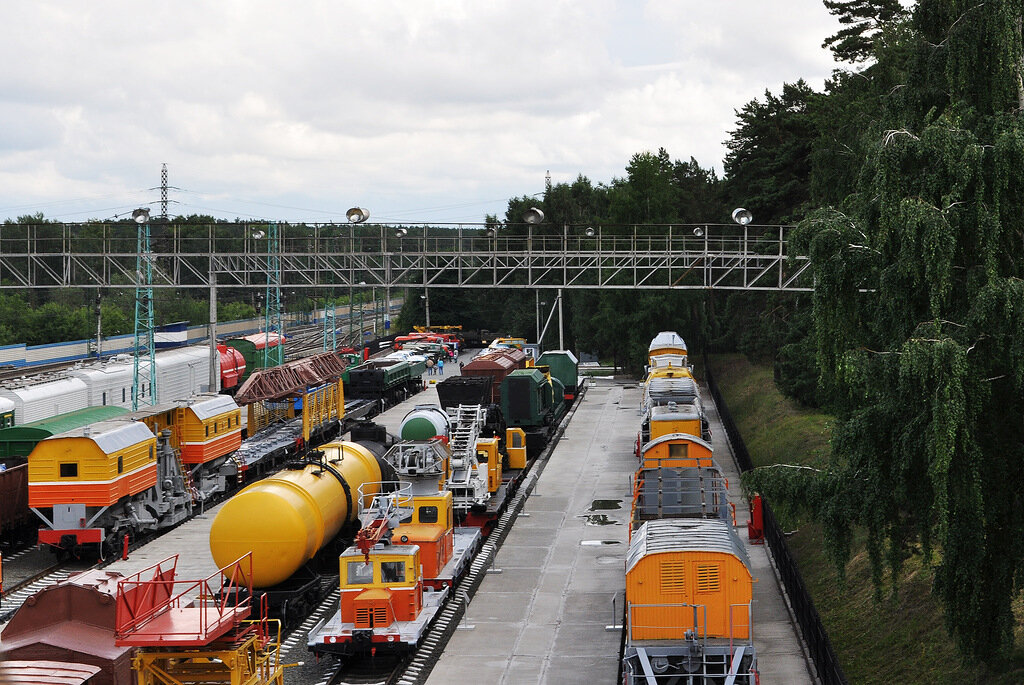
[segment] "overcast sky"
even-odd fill
[[[366,206],[375,220],[400,223],[482,221],[486,213],[503,214],[508,198],[542,192],[548,169],[554,183],[573,180],[582,173],[597,184],[621,177],[632,153],[665,147],[674,160],[690,158],[721,171],[728,134],[735,126],[735,109],[802,77],[818,90],[835,65],[821,43],[839,27],[818,0],[462,0],[329,0],[287,3],[252,0],[205,2],[53,2],[23,0],[0,5],[0,219],[38,212],[63,221],[110,218],[146,204],[158,211],[161,162],[168,164],[172,214],[341,222],[348,206]]]

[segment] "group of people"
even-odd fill
[[[439,358],[436,363],[432,364],[428,364],[428,375],[444,375],[444,358]]]

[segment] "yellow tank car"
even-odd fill
[[[300,469],[286,470],[246,487],[224,504],[214,520],[210,530],[210,548],[215,563],[222,568],[247,553],[252,552],[253,587],[264,588],[283,582],[315,555],[323,545],[333,539],[345,524],[357,519],[360,486],[365,497],[377,494],[382,477],[381,468],[375,456],[363,446],[350,442],[336,442],[322,446],[323,460],[306,464]]]

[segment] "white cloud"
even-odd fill
[[[600,183],[622,174],[632,153],[664,146],[672,156],[720,168],[735,108],[802,76],[817,88],[834,65],[820,42],[838,26],[817,0],[695,2],[691,1],[537,0],[478,2],[463,0],[281,3],[259,0],[207,3],[194,0],[167,4],[46,2],[8,3],[0,7],[6,37],[0,46],[0,150],[0,217],[38,210],[57,217],[109,216],[158,194],[141,192],[158,184],[160,162],[167,162],[181,212],[300,219],[337,219],[352,204],[370,207],[375,216],[427,221],[480,221],[485,213],[501,213],[508,197],[542,191],[545,170],[557,181],[570,181],[581,173]]]

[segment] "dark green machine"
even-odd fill
[[[540,366],[523,369],[517,369],[504,378],[501,385],[501,408],[507,426],[522,428],[526,433],[527,455],[534,456],[543,449],[565,411],[566,406],[564,385],[556,378],[550,377],[547,366]]]
[[[552,377],[557,379],[563,384],[566,400],[574,399],[577,391],[578,381],[579,362],[572,352],[565,350],[545,351],[536,362],[537,366],[548,366]]]

